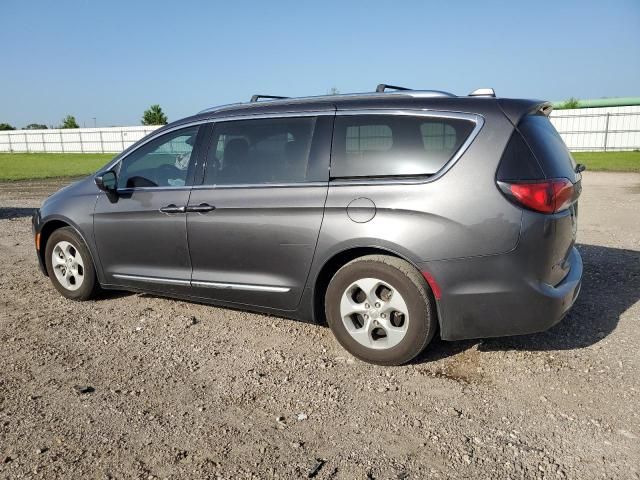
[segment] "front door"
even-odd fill
[[[118,180],[118,195],[100,193],[94,213],[94,232],[100,261],[108,284],[166,292],[188,293],[190,288],[191,265],[189,257],[186,235],[186,207],[188,203],[197,151],[194,146],[198,138],[199,126],[192,126],[173,131],[157,137],[126,156],[115,168]]]
[[[328,186],[328,172],[333,111],[325,115],[289,118],[218,121],[214,126],[202,184],[193,188],[189,203],[187,217],[187,232],[192,265],[192,289],[196,296],[237,304],[252,305],[287,310],[295,309],[300,299],[313,258],[323,215]]]

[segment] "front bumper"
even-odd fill
[[[39,268],[44,275],[47,275],[46,268],[44,262],[44,258],[39,249],[39,238],[41,231],[41,227],[42,225],[41,220],[40,209],[36,209],[32,216],[32,231],[34,239],[36,250],[36,255],[38,259]]]
[[[568,258],[570,269],[568,274],[558,285],[552,286],[539,281],[526,278],[521,264],[514,259],[515,252],[509,254],[424,263],[420,267],[434,276],[442,291],[438,306],[442,339],[449,340],[506,336],[534,333],[546,330],[560,321],[575,302],[580,290],[583,267],[581,256],[574,246]]]

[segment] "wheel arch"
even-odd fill
[[[390,248],[377,246],[352,246],[336,252],[325,261],[315,276],[312,291],[313,302],[312,306],[313,312],[313,316],[315,323],[326,325],[324,306],[325,293],[330,281],[338,270],[343,266],[355,259],[369,255],[386,255],[401,259],[407,262],[420,272],[416,262],[395,250]],[[425,279],[429,291],[436,305],[436,314],[439,327],[441,322],[439,311],[438,300],[434,294],[430,284]]]
[[[98,265],[90,245],[85,237],[81,232],[80,229],[69,220],[62,217],[53,217],[45,221],[40,229],[40,247],[38,252],[45,275],[49,275],[46,265],[46,245],[51,235],[57,230],[61,228],[69,227],[73,229],[76,234],[80,237],[85,244],[97,274],[98,270]]]

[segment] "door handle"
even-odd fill
[[[170,204],[166,206],[159,209],[161,211],[159,212],[168,213],[185,213],[187,207],[183,206],[179,207],[174,204]]]
[[[216,206],[212,206],[206,203],[202,203],[198,205],[188,206],[186,209],[187,212],[206,213],[216,209]]]

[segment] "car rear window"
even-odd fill
[[[567,147],[555,128],[545,115],[538,114],[536,115],[528,115],[523,118],[517,126],[538,161],[547,178],[567,178],[575,182],[576,172],[575,174],[576,164]]]
[[[334,131],[331,167],[331,178],[342,178],[432,175],[437,172],[451,159],[473,130],[475,124],[469,120],[401,115],[340,115],[336,117]]]

